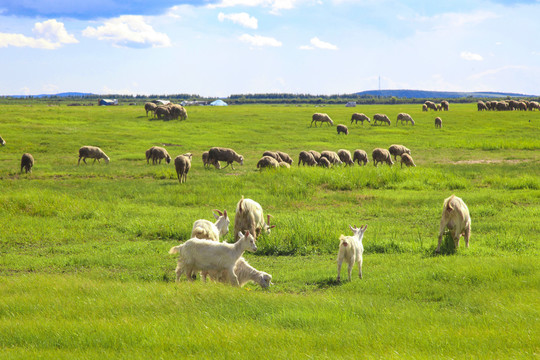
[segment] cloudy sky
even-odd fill
[[[455,91],[501,91],[540,95],[540,0],[404,0],[157,0],[152,2],[121,0],[0,0],[0,95],[57,93],[71,91],[91,92],[98,94],[166,94],[187,93],[208,96],[227,96],[232,94],[277,92],[323,94],[338,94],[377,89],[380,81],[382,89],[409,89]]]

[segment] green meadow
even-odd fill
[[[421,112],[421,105],[370,105],[347,108],[343,106],[286,106],[252,105],[221,107],[188,107],[187,121],[164,121],[147,118],[142,103],[136,106],[99,107],[95,106],[0,105],[0,133],[7,145],[0,148],[0,359],[146,359],[150,358],[297,359],[437,359],[537,359],[540,355],[540,112],[477,112],[475,104],[451,104],[449,112]],[[244,255],[255,268],[272,274],[274,283],[267,291],[252,283],[240,289],[217,283],[174,281],[176,260],[167,250],[190,237],[193,220],[212,217],[211,209],[227,210],[234,225],[234,209],[241,195],[256,200],[272,217],[273,233],[259,238],[257,253]],[[435,254],[443,200],[452,194],[461,197],[469,206],[472,222],[471,247],[454,250],[447,239],[440,255]],[[340,234],[350,234],[349,225],[369,225],[364,237],[364,279],[336,282],[336,257]],[[299,151],[314,150],[364,149],[371,157],[367,166],[324,168],[297,167]],[[184,184],[178,182],[173,164],[147,165],[144,151],[154,145],[165,147],[173,158],[188,151],[193,154],[192,167]],[[410,148],[416,167],[374,165],[370,153],[376,147],[388,148],[392,144],[402,144]],[[244,156],[244,164],[219,170],[203,168],[201,153],[213,146],[231,147]],[[265,150],[282,150],[296,161],[290,169],[257,171],[256,164]],[[84,145],[99,146],[112,161],[77,166],[78,149]],[[352,112],[386,113],[392,121],[392,126],[349,124]],[[337,135],[336,126],[309,127],[313,112],[327,112],[336,123],[349,126],[349,135]],[[36,161],[31,174],[20,173],[20,158],[27,151]],[[396,125],[395,118],[402,111],[413,116],[416,126]],[[442,117],[443,129],[434,129],[434,118]],[[233,239],[233,224],[225,241]]]

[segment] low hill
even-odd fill
[[[530,97],[536,95],[530,95],[515,93],[493,92],[459,92],[437,91],[413,90],[398,89],[394,90],[369,90],[356,93],[358,96],[367,95],[389,97],[394,96],[398,98],[459,98],[470,97],[479,98],[492,97],[496,98],[507,97]]]

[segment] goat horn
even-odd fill
[[[218,213],[219,216],[222,216],[223,214],[220,210],[214,209],[213,211]]]

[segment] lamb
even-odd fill
[[[156,108],[157,108],[157,105],[153,103],[149,102],[147,102],[144,106],[146,113],[147,118],[148,116],[148,112],[150,112],[154,113]]]
[[[351,165],[350,166],[354,165],[354,163],[352,159],[351,154],[348,150],[343,149],[339,149],[337,153],[340,160],[347,165]]]
[[[401,169],[404,163],[407,167],[409,167],[411,166],[416,167],[412,158],[409,154],[405,153],[401,155]]]
[[[279,161],[269,156],[263,156],[259,161],[257,164],[257,168],[259,169],[266,168],[278,168],[279,166]]]
[[[321,158],[327,158],[332,165],[341,165],[342,163],[337,153],[333,151],[323,151],[321,154]]]
[[[171,156],[168,154],[167,150],[161,147],[154,146],[152,149],[151,153],[152,163],[155,164],[159,162],[160,165],[162,161],[160,160],[165,159],[167,164],[169,164],[171,160]]]
[[[442,110],[447,111],[449,110],[449,102],[445,100],[444,99],[441,103]]]
[[[209,241],[195,238],[190,239],[183,244],[173,247],[169,251],[170,254],[179,254],[178,263],[176,270],[176,280],[179,281],[182,274],[185,272],[188,280],[193,281],[192,275],[198,271],[205,271],[226,272],[232,286],[240,286],[237,276],[234,271],[236,263],[245,251],[255,252],[257,248],[253,235],[246,231],[245,234],[239,233],[237,241],[233,244],[222,242]]]
[[[264,217],[263,210],[260,204],[253,200],[242,196],[236,207],[235,226],[234,225],[235,240],[238,240],[237,233],[247,230],[257,238],[258,238],[263,230],[266,234],[270,234],[271,230],[276,225],[270,225],[270,221],[271,215],[267,214],[267,222],[265,222]]]
[[[260,285],[264,289],[268,288],[272,283],[272,276],[265,272],[259,271],[254,268],[246,261],[244,257],[240,257],[236,263],[234,269],[234,273],[236,274],[240,287],[242,287],[249,282],[252,281]],[[225,283],[231,283],[227,272],[222,272],[217,276],[216,280]]]
[[[430,101],[425,101],[424,106],[425,104],[428,109],[433,109],[431,110],[437,111],[437,106],[434,102]]]
[[[22,172],[24,168],[25,172],[26,173],[31,172],[34,164],[34,159],[32,155],[28,153],[24,153],[22,156],[21,161],[21,172]]]
[[[212,163],[208,160],[209,154],[208,150],[207,152],[206,150],[204,153],[203,151],[202,158],[203,164],[205,168],[210,167],[208,166],[213,165],[217,170],[221,169],[221,166],[219,162],[217,161],[213,161]]]
[[[371,119],[364,114],[362,113],[353,113],[351,117],[351,124],[352,124],[354,120],[356,125],[358,121],[362,121],[361,122],[363,126],[365,120],[366,121],[370,124],[370,120]]]
[[[436,117],[438,118],[435,118],[435,127],[438,128],[442,128],[442,119],[440,117]]]
[[[388,123],[386,124],[391,125],[391,122],[387,115],[383,114],[375,114],[373,117],[374,121],[374,125],[378,123],[376,122]]]
[[[331,118],[325,113],[314,113],[312,117],[312,121],[310,127],[315,123],[315,128],[317,123],[317,122],[321,122],[321,127],[322,125],[322,123],[326,122],[329,126],[333,126],[334,123],[333,122]]]
[[[372,153],[373,162],[375,167],[377,167],[378,162],[384,162],[391,166],[394,164],[391,159],[391,156],[389,151],[385,149],[379,148],[375,148]]]
[[[187,154],[179,155],[176,157],[174,162],[177,175],[177,177],[180,183],[186,182],[187,180],[187,175],[191,167],[191,163],[192,155],[191,153],[185,153]]]
[[[415,125],[415,123],[411,116],[409,114],[405,113],[399,113],[397,117],[396,123],[396,127],[399,121],[401,121],[402,126],[404,120],[407,125],[409,121],[410,121],[412,125]]]
[[[226,167],[230,165],[234,171],[233,161],[235,161],[242,165],[243,165],[244,158],[233,150],[229,148],[217,147],[212,147],[209,151],[208,161],[211,162],[226,161],[227,163]]]
[[[309,153],[311,153],[314,158],[316,162],[318,162],[321,156],[322,155],[318,152],[314,150],[310,150]]]
[[[341,268],[344,260],[348,263],[348,280],[351,281],[351,274],[354,263],[358,263],[359,269],[359,277],[362,278],[362,274],[363,252],[364,250],[362,242],[364,233],[367,229],[367,225],[359,228],[348,225],[353,232],[353,236],[346,236],[342,234],[340,237],[340,242],[337,263],[337,282],[341,281]]]
[[[299,159],[298,164],[299,167],[301,162],[303,166],[304,165],[306,164],[309,166],[313,166],[317,164],[317,162],[311,153],[306,151],[301,151],[299,155]]]
[[[222,212],[218,210],[213,210],[219,215],[213,214],[216,220],[215,224],[205,219],[201,219],[194,221],[192,230],[191,237],[192,238],[206,239],[214,241],[219,241],[220,237],[225,236],[228,232],[230,221],[228,217],[227,211]]]
[[[80,163],[81,157],[86,165],[86,158],[94,158],[94,164],[97,159],[98,163],[100,159],[104,159],[106,163],[109,163],[110,159],[99,147],[91,146],[84,146],[79,149],[79,153],[78,166]]]
[[[402,156],[402,154],[406,153],[410,155],[411,153],[411,151],[409,149],[402,145],[394,145],[396,144],[389,146],[389,152],[394,156],[394,160],[396,160],[396,156]]]
[[[0,145],[5,146],[6,143],[4,139],[0,136]]]
[[[292,165],[293,161],[293,159],[286,153],[280,151],[276,151],[276,152],[279,156],[281,159],[281,161],[288,163],[290,165]]]
[[[364,166],[369,162],[367,154],[364,150],[358,149],[354,151],[353,158],[353,162],[357,162],[359,166],[361,161],[362,162]]]
[[[331,166],[331,162],[325,157],[321,157],[317,163],[318,166],[329,168]]]
[[[337,134],[344,133],[342,134],[348,135],[348,130],[347,126],[346,126],[342,124],[338,124],[337,127]]]
[[[471,232],[471,220],[468,208],[461,198],[452,195],[444,200],[443,209],[440,225],[440,229],[438,239],[438,245],[436,251],[439,254],[443,235],[445,229],[448,228],[454,241],[455,249],[457,249],[459,245],[460,236],[464,236],[466,246],[468,249]]]

